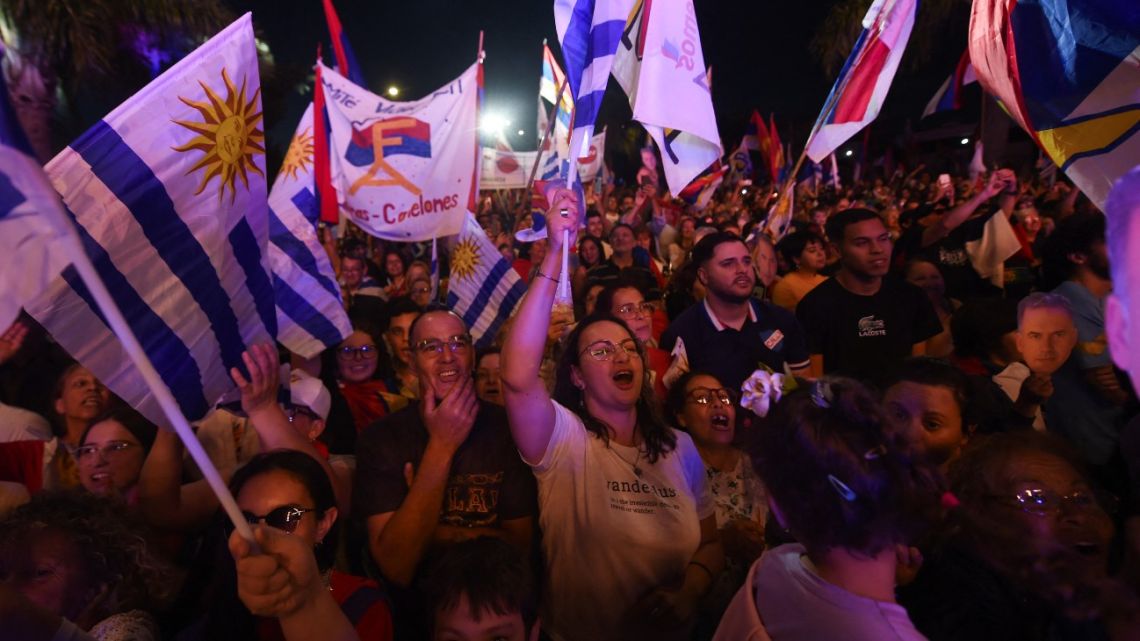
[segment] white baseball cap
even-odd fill
[[[331,405],[331,394],[320,380],[309,375],[303,371],[294,369],[290,374],[290,400],[293,405],[307,408],[323,420],[327,420]]]

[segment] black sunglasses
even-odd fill
[[[250,525],[256,525],[263,521],[269,526],[290,534],[295,531],[303,515],[317,510],[303,508],[293,505],[287,505],[276,508],[265,515],[256,515],[243,510],[242,515]]]

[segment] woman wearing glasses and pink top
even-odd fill
[[[654,304],[645,300],[645,293],[637,284],[620,277],[617,282],[607,286],[598,294],[595,305],[597,309],[606,310],[609,314],[622,320],[644,348],[647,358],[647,363],[654,392],[659,400],[664,400],[667,391],[663,379],[671,360],[668,352],[657,347],[653,335]]]
[[[586,317],[566,339],[552,399],[538,375],[560,271],[563,230],[577,231],[581,214],[574,194],[560,189],[548,216],[551,249],[532,281],[502,351],[502,378],[511,431],[523,459],[532,467],[537,477],[547,584],[542,625],[559,641],[582,639],[686,638],[698,603],[725,563],[703,464],[690,436],[667,427],[649,386],[644,349],[624,321],[604,312]]]

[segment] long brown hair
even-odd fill
[[[586,407],[584,392],[572,383],[571,368],[580,365],[580,337],[586,328],[598,322],[608,321],[619,325],[637,345],[638,354],[643,364],[643,377],[640,394],[636,403],[637,425],[644,440],[649,462],[653,463],[676,447],[677,436],[665,421],[658,401],[655,397],[649,377],[650,368],[645,350],[624,321],[604,311],[598,311],[582,320],[566,339],[563,351],[558,361],[553,396],[554,400],[578,414],[587,430],[608,444],[613,429],[603,421],[591,415]]]

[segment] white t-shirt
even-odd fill
[[[651,465],[637,448],[604,442],[586,430],[581,418],[555,402],[555,420],[550,442],[540,461],[531,463],[537,479],[547,583],[543,621],[554,638],[565,641],[610,639],[618,634],[621,618],[634,604],[658,587],[680,584],[689,562],[700,545],[700,520],[714,515],[714,504],[709,493],[704,465],[688,433],[676,432],[677,447]],[[639,478],[633,471],[634,463],[643,472]]]

